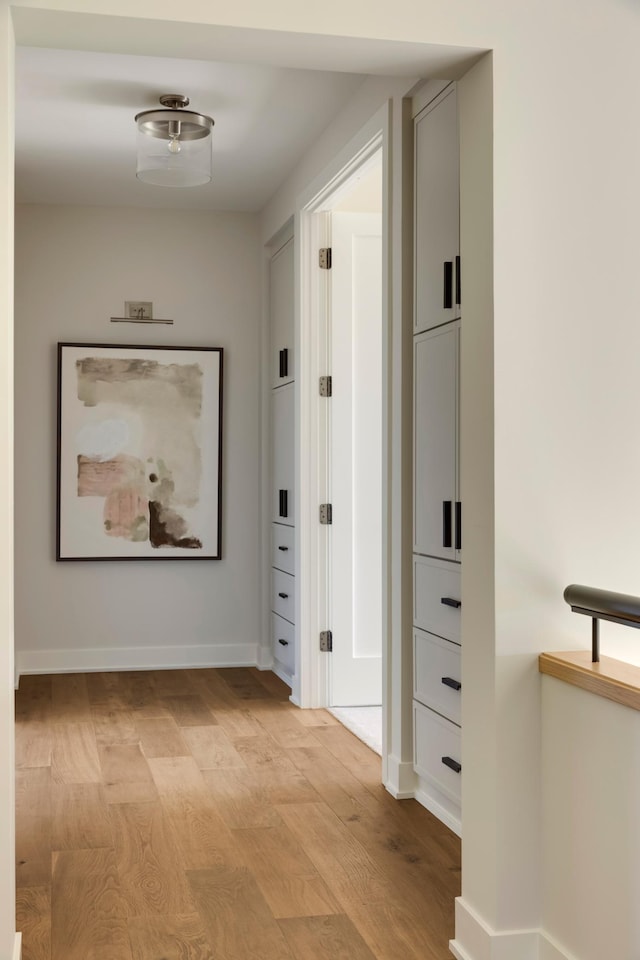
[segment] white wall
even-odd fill
[[[174,211],[43,206],[19,206],[16,215],[16,657],[18,670],[31,670],[255,662],[259,627],[259,432],[260,250],[257,218],[244,214],[217,214]],[[55,345],[59,341],[220,346],[224,348],[222,561],[55,562],[56,360]],[[153,300],[155,316],[174,319],[173,327],[112,324],[108,318],[123,315],[125,299]]]
[[[545,934],[554,945],[567,945],[578,960],[602,960],[607,957],[629,960],[638,956],[640,937],[640,885],[637,866],[640,859],[640,833],[628,828],[640,809],[640,714],[635,710],[604,699],[548,676],[542,677],[542,701],[544,888]]]
[[[571,580],[638,594],[640,444],[635,443],[640,397],[637,357],[640,353],[640,276],[637,265],[640,212],[640,125],[633,121],[638,113],[640,16],[634,0],[541,0],[537,3],[410,0],[362,5],[330,0],[320,6],[276,0],[267,5],[257,0],[184,0],[179,8],[163,0],[37,0],[40,9],[99,13],[125,36],[129,17],[191,20],[196,40],[200,21],[241,28],[305,32],[330,51],[331,35],[482,47],[493,50],[493,197],[495,309],[492,382],[496,409],[478,427],[477,443],[493,449],[494,478],[465,511],[465,524],[480,528],[495,509],[484,578],[465,561],[465,576],[491,591],[478,607],[482,617],[464,642],[480,637],[477,659],[488,661],[479,677],[464,680],[481,684],[480,712],[464,717],[478,726],[476,768],[465,769],[464,810],[473,811],[486,802],[480,778],[494,780],[493,795],[470,827],[485,834],[465,856],[458,954],[477,960],[500,955],[511,960],[534,956],[531,944],[543,918],[537,868],[527,854],[543,844],[538,816],[518,815],[523,771],[535,794],[540,716],[535,660],[539,650],[587,645],[584,623],[570,614],[560,597]],[[637,654],[629,633],[603,643],[606,652]],[[19,0],[24,31],[39,18],[33,0]],[[83,44],[81,22],[64,18],[75,42]],[[568,951],[581,941],[579,929],[564,931]],[[145,24],[145,40],[153,53],[154,23]],[[499,730],[509,732],[509,751],[502,753]],[[520,740],[521,746],[516,773],[510,767]],[[1,185],[6,200],[10,174],[6,170]],[[4,567],[11,565],[6,541],[2,553]],[[266,32],[259,40],[265,50],[273,34]],[[474,564],[484,562],[478,547]],[[626,952],[637,956],[638,942]]]
[[[13,381],[12,357],[13,349],[13,329],[10,321],[13,310],[13,119],[13,92],[14,48],[13,31],[7,14],[3,9],[0,13],[0,82],[6,90],[6,107],[0,113],[0,269],[0,458],[5,468],[0,473],[0,877],[0,960],[12,960],[15,942],[14,791],[13,590],[12,550],[13,544],[13,477],[12,473],[13,447],[12,399]]]

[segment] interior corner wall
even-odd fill
[[[402,97],[415,84],[415,80],[395,77],[367,77],[347,102],[318,140],[299,160],[295,167],[264,208],[261,215],[263,240],[266,244],[295,212],[299,198],[325,169],[334,164],[336,158],[365,125],[388,100],[394,97]]]
[[[187,666],[219,666],[255,663],[259,639],[260,369],[260,251],[258,219],[255,215],[146,209],[22,205],[16,211],[15,406],[15,542],[16,664],[18,672]],[[57,341],[224,347],[222,535],[222,560],[106,561],[55,562]],[[151,300],[156,317],[173,319],[173,326],[112,324],[109,317],[123,315],[125,300]]]

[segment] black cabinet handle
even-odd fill
[[[278,595],[280,598],[284,599],[288,599],[288,594],[283,592],[279,592]]]
[[[286,552],[290,549],[286,546],[284,546],[280,545],[279,547],[278,545],[278,550],[284,552]]]
[[[461,601],[453,598],[447,597],[443,597],[440,599],[441,604],[458,609],[461,607]]]
[[[285,348],[279,352],[279,374],[280,378],[288,376],[288,348]]]
[[[452,501],[443,501],[443,547],[448,548],[452,547]]]
[[[279,490],[279,516],[284,518],[288,518],[288,491],[283,489]]]
[[[455,301],[458,306],[461,304],[461,262],[460,257],[458,254],[455,259],[456,275],[456,299]]]
[[[446,756],[441,758],[442,763],[458,774],[460,773],[462,768],[460,763],[450,757]]]
[[[461,682],[449,677],[441,677],[441,683],[447,686],[456,691],[460,691],[462,686]]]
[[[444,278],[443,301],[443,305],[444,309],[449,309],[453,307],[453,261],[444,261]]]
[[[462,508],[461,501],[457,501],[455,505],[455,523],[456,527],[455,546],[455,550],[462,550],[462,515],[461,510]]]
[[[278,643],[284,646],[288,645],[290,643],[287,640],[279,638],[278,641]]]

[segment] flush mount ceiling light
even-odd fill
[[[159,98],[164,109],[144,111],[135,116],[138,130],[137,143],[137,177],[144,182],[164,186],[184,187],[202,185],[211,181],[212,173],[211,133],[214,123],[213,118],[185,109],[189,104],[189,98],[183,95],[169,94]]]

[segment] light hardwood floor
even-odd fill
[[[23,936],[23,960],[419,960],[450,960],[447,944],[453,933],[453,901],[460,891],[460,848],[458,838],[414,801],[395,802],[380,784],[380,759],[324,710],[301,711],[288,702],[288,689],[272,674],[250,669],[228,669],[87,674],[22,677],[16,699],[17,737],[17,917]]]

